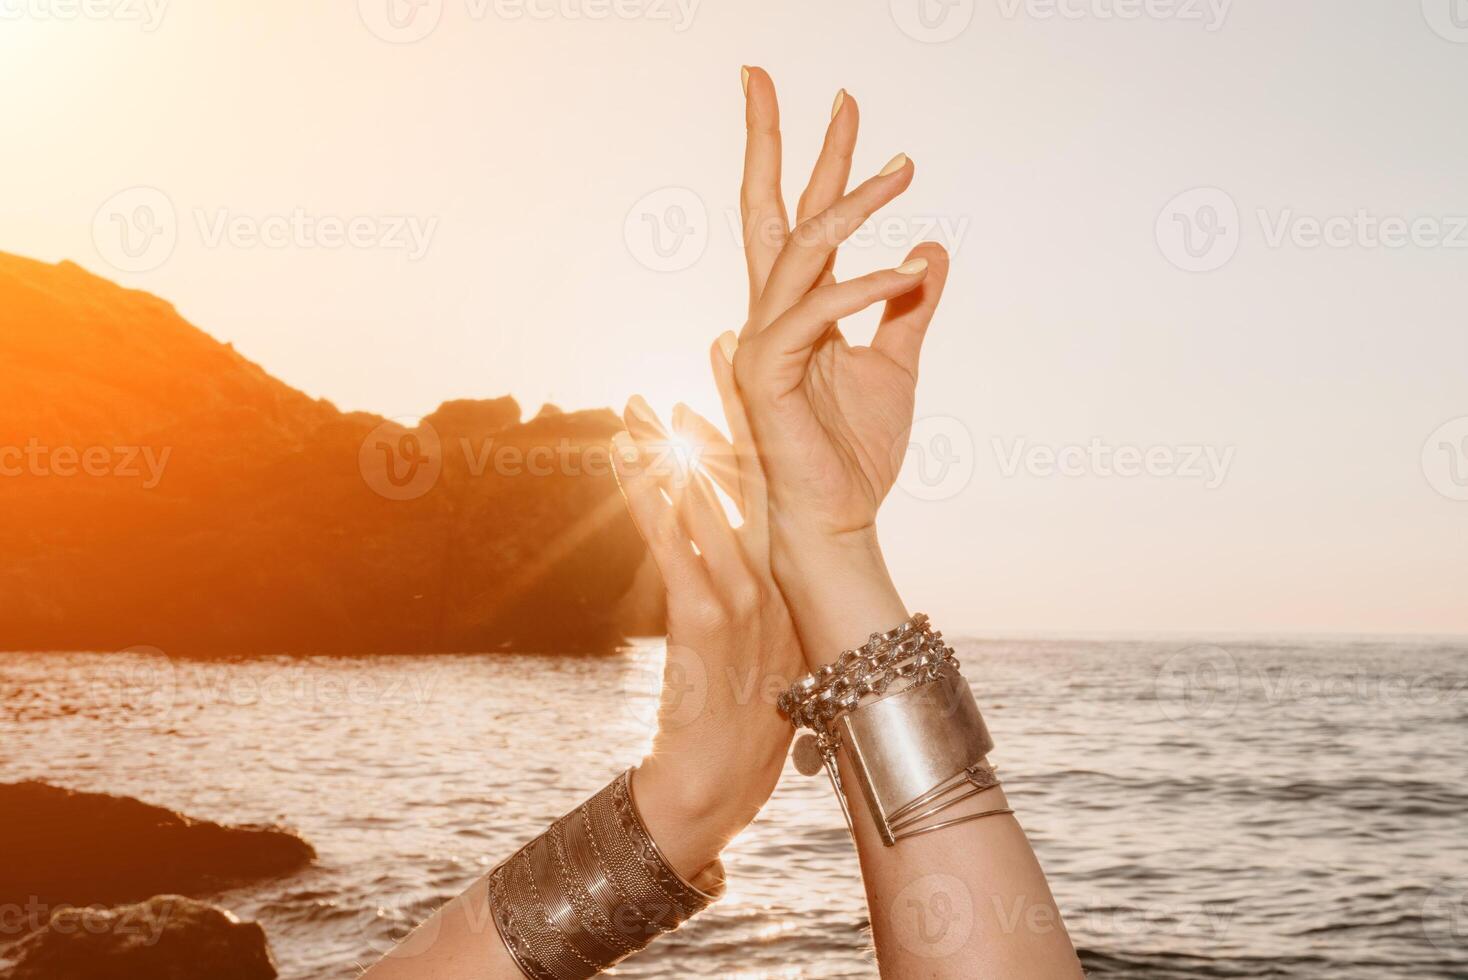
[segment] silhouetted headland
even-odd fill
[[[293,389],[181,318],[168,302],[97,277],[69,262],[51,265],[0,253],[0,542],[0,650],[112,650],[146,646],[176,655],[609,650],[629,634],[658,630],[660,611],[633,587],[646,557],[607,465],[606,443],[620,423],[610,410],[563,412],[549,406],[527,422],[513,398],[447,402],[420,422],[401,425],[368,413],[345,412]],[[375,354],[366,346],[341,353],[367,364]]]

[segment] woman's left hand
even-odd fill
[[[775,697],[803,671],[803,659],[789,614],[769,571],[762,490],[740,471],[733,447],[714,426],[682,405],[674,412],[675,439],[641,398],[634,397],[623,416],[628,429],[614,438],[615,469],[630,511],[667,589],[668,648],[654,749],[634,775],[634,787],[642,817],[669,861],[691,882],[712,863],[729,840],[751,822],[778,782],[794,730],[776,711]],[[732,528],[709,474],[748,517],[741,529]],[[716,359],[723,383],[730,379],[728,361]]]

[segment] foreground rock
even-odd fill
[[[291,873],[313,861],[316,853],[308,843],[289,832],[273,827],[229,827],[197,820],[131,798],[76,792],[33,781],[0,785],[0,836],[6,857],[0,863],[0,907],[53,910],[62,906],[110,905],[139,901],[161,893],[200,894],[233,884]]]
[[[272,980],[277,976],[262,927],[255,923],[242,923],[229,913],[185,897],[164,895],[136,905],[107,909],[64,909],[54,914],[48,923],[0,954],[0,967],[8,965],[5,975],[10,980],[257,980]]]
[[[165,300],[120,287],[69,263],[50,265],[0,253],[0,456],[6,472],[0,480],[0,649],[114,651],[144,645],[174,656],[460,652],[509,648],[532,651],[611,650],[628,634],[658,631],[660,623],[622,603],[647,554],[623,507],[607,458],[607,442],[621,424],[610,411],[546,412],[526,422],[513,398],[449,402],[410,428],[364,412],[344,413],[285,384],[188,322]],[[343,348],[341,358],[366,370],[390,370],[370,347]]]

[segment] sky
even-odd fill
[[[841,254],[843,277],[898,263],[913,242],[936,238],[953,252],[953,274],[925,351],[910,463],[880,516],[883,540],[903,597],[951,632],[1468,632],[1468,339],[1462,299],[1468,265],[1467,5],[1455,0],[867,0],[337,0],[321,5],[208,0],[0,0],[0,127],[6,141],[0,251],[63,260],[171,300],[185,317],[294,386],[346,408],[416,418],[448,399],[514,394],[526,408],[618,406],[635,391],[664,411],[678,399],[715,414],[707,344],[742,321],[746,286],[736,227],[743,134],[739,65],[764,65],[782,94],[788,202],[796,200],[839,87],[861,105],[858,180],[902,150],[917,163],[914,184]],[[856,317],[845,328],[859,343],[874,324]]]

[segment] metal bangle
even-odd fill
[[[489,899],[497,931],[512,959],[529,980],[587,980],[669,931],[716,900],[722,890],[722,865],[716,861],[710,870],[718,885],[712,892],[688,883],[670,866],[648,832],[633,799],[630,769],[490,872]]]
[[[962,817],[914,830],[908,831],[896,836],[895,840],[899,841],[967,822],[993,816],[1013,814],[1013,808],[1000,808],[967,815]]]
[[[893,811],[891,816],[894,821],[906,820],[911,810],[937,799],[965,785],[969,785],[978,791],[982,791],[1000,786],[1000,781],[994,769],[982,763],[971,766]]]
[[[894,811],[889,819],[889,826],[895,837],[900,839],[900,832],[942,812],[959,803],[998,787],[1000,783],[992,770],[981,765],[971,768],[933,791],[923,795]],[[970,786],[968,790],[956,796],[943,797],[964,786]],[[914,814],[911,810],[930,802],[934,804],[927,809]]]

